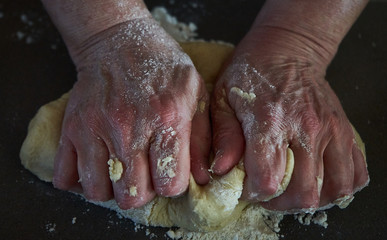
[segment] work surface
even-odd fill
[[[70,89],[76,78],[75,70],[60,38],[45,12],[40,2],[36,0],[21,1],[11,0],[1,0],[0,5],[0,172],[0,239],[149,239],[165,239],[165,229],[153,228],[134,230],[134,225],[128,220],[121,219],[113,212],[85,202],[75,195],[54,189],[51,184],[41,182],[21,166],[18,153],[27,131],[27,125],[40,106],[58,97],[64,92]],[[349,118],[360,134],[366,144],[367,156],[371,181],[370,186],[356,195],[352,204],[345,210],[334,208],[328,211],[328,228],[301,225],[290,216],[286,217],[280,226],[285,239],[384,239],[387,235],[387,181],[387,34],[387,3],[372,2],[368,6],[343,42],[336,57],[328,70],[327,78],[338,95]],[[248,29],[260,7],[255,1],[204,1],[182,1],[146,1],[150,9],[167,2],[166,7],[182,21],[193,21],[198,27],[199,36],[205,39],[215,39],[237,43]],[[217,6],[214,2],[221,2],[222,6]]]

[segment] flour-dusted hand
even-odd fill
[[[320,39],[316,37],[319,30],[317,24],[310,30],[297,21],[297,14],[285,21],[287,12],[297,13],[308,6],[308,1],[285,2],[288,6],[277,5],[276,0],[268,2],[253,28],[240,44],[217,82],[212,103],[212,117],[214,133],[214,144],[215,157],[212,169],[215,174],[222,175],[229,171],[244,156],[244,165],[246,173],[243,198],[252,201],[261,201],[264,207],[277,210],[302,210],[313,211],[320,207],[328,206],[332,203],[349,203],[355,192],[363,188],[369,182],[365,159],[355,140],[355,134],[347,118],[337,97],[325,79],[326,68],[333,57],[338,45],[334,34],[342,33],[336,28],[330,31],[330,23],[323,19],[315,20],[321,23],[328,29]],[[285,173],[286,161],[286,150],[288,146],[294,153],[294,170],[289,184],[285,192],[278,196]],[[312,12],[318,12],[315,5]],[[313,20],[314,16],[306,16]]]
[[[210,141],[210,132],[208,106],[208,98],[204,83],[189,58],[180,47],[152,18],[144,5],[130,5],[133,17],[97,30],[80,40],[70,34],[65,40],[78,71],[78,79],[71,92],[63,123],[61,140],[55,160],[54,185],[60,189],[82,191],[89,200],[108,200],[114,196],[120,207],[124,209],[141,206],[148,202],[157,194],[163,196],[175,196],[183,193],[187,188],[191,171],[198,183],[204,184],[208,182],[207,163]],[[90,6],[97,6],[91,1]],[[122,9],[129,6],[118,6]]]

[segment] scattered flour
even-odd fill
[[[166,8],[162,7],[155,7],[151,12],[153,16],[161,25],[172,37],[178,41],[182,42],[183,41],[193,40],[197,35],[196,30],[197,30],[197,26],[193,23],[191,22],[187,24],[182,22],[179,22],[176,18],[176,17],[169,15]]]
[[[20,17],[20,21],[24,24],[23,29],[16,32],[16,36],[19,41],[23,41],[27,44],[31,44],[35,42],[36,42],[37,34],[40,30],[41,29],[37,30],[39,28],[34,28],[34,22],[25,14],[21,14]]]
[[[250,205],[245,209],[240,218],[223,229],[212,232],[203,233],[197,232],[191,232],[181,229],[174,230],[170,229],[165,235],[172,239],[195,240],[240,240],[244,239],[255,240],[277,240],[279,237],[278,233],[279,231],[279,224],[283,217],[283,214],[278,214],[264,210],[264,209],[254,205]],[[264,221],[261,221],[263,217]]]
[[[47,231],[50,233],[51,233],[55,232],[56,224],[54,223],[47,223],[49,224],[45,224],[47,225],[45,226]]]
[[[172,155],[169,156],[162,159],[158,159],[157,166],[157,172],[159,176],[163,177],[167,177],[172,178],[176,175],[175,172],[174,168],[176,167],[176,161],[173,157]]]

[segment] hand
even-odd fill
[[[205,184],[209,180],[207,162],[211,138],[209,125],[208,98],[204,83],[195,69],[190,59],[173,39],[151,18],[138,18],[112,27],[88,39],[76,55],[72,55],[78,71],[78,79],[71,93],[64,119],[60,144],[55,160],[54,185],[60,189],[78,191],[82,191],[88,199],[105,201],[114,196],[120,207],[126,209],[141,206],[148,202],[157,194],[163,196],[175,196],[183,193],[188,186],[190,170],[198,183]],[[109,179],[107,160],[116,158],[123,164],[123,173],[119,180],[115,182]]]
[[[247,35],[237,48],[227,67],[221,75],[216,85],[211,109],[214,134],[213,144],[215,157],[212,169],[217,175],[223,175],[239,162],[243,155],[246,174],[243,198],[250,201],[262,201],[262,207],[275,210],[313,210],[327,205],[342,197],[350,197],[367,184],[369,180],[364,157],[355,142],[355,135],[338,99],[324,78],[328,63],[317,47],[302,36],[276,29],[265,29]],[[286,163],[286,150],[289,146],[294,152],[295,167],[289,184],[285,192],[280,196],[273,198],[284,176]]]

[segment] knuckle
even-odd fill
[[[351,140],[354,136],[354,134],[351,126],[348,121],[345,120],[345,117],[340,117],[340,115],[335,111],[333,111],[328,117],[327,121],[330,131],[334,134],[332,135],[337,137],[343,135],[350,136]]]
[[[179,122],[183,117],[185,112],[179,111],[178,105],[177,107],[176,103],[171,99],[167,99],[169,100],[163,100],[158,103],[152,105],[154,106],[155,118],[159,120],[156,122],[160,125],[159,126],[169,125],[175,122]]]
[[[131,116],[133,116],[135,114],[135,110],[129,107],[125,107],[125,110],[120,108],[110,108],[107,110],[106,111],[106,117],[114,127],[118,127],[128,125],[131,119],[132,119]]]
[[[78,115],[72,114],[64,119],[63,130],[63,131],[69,135],[71,135],[77,132],[79,129],[81,125],[81,121]]]
[[[318,133],[321,129],[323,124],[322,123],[320,119],[315,112],[307,112],[303,114],[303,118],[302,123],[304,130],[313,136],[318,134]]]
[[[109,128],[115,133],[113,137],[118,139],[122,137],[121,141],[127,142],[126,141],[127,135],[131,133],[137,128],[137,130],[142,129],[145,125],[145,119],[137,117],[138,116],[134,117],[133,118],[132,111],[125,111],[118,109],[114,109],[116,110],[110,110],[106,113],[106,117],[108,125],[109,126],[103,126],[103,124],[99,124],[104,128],[108,127]],[[137,119],[137,122],[134,121],[134,119]],[[143,126],[138,126],[141,125]]]

